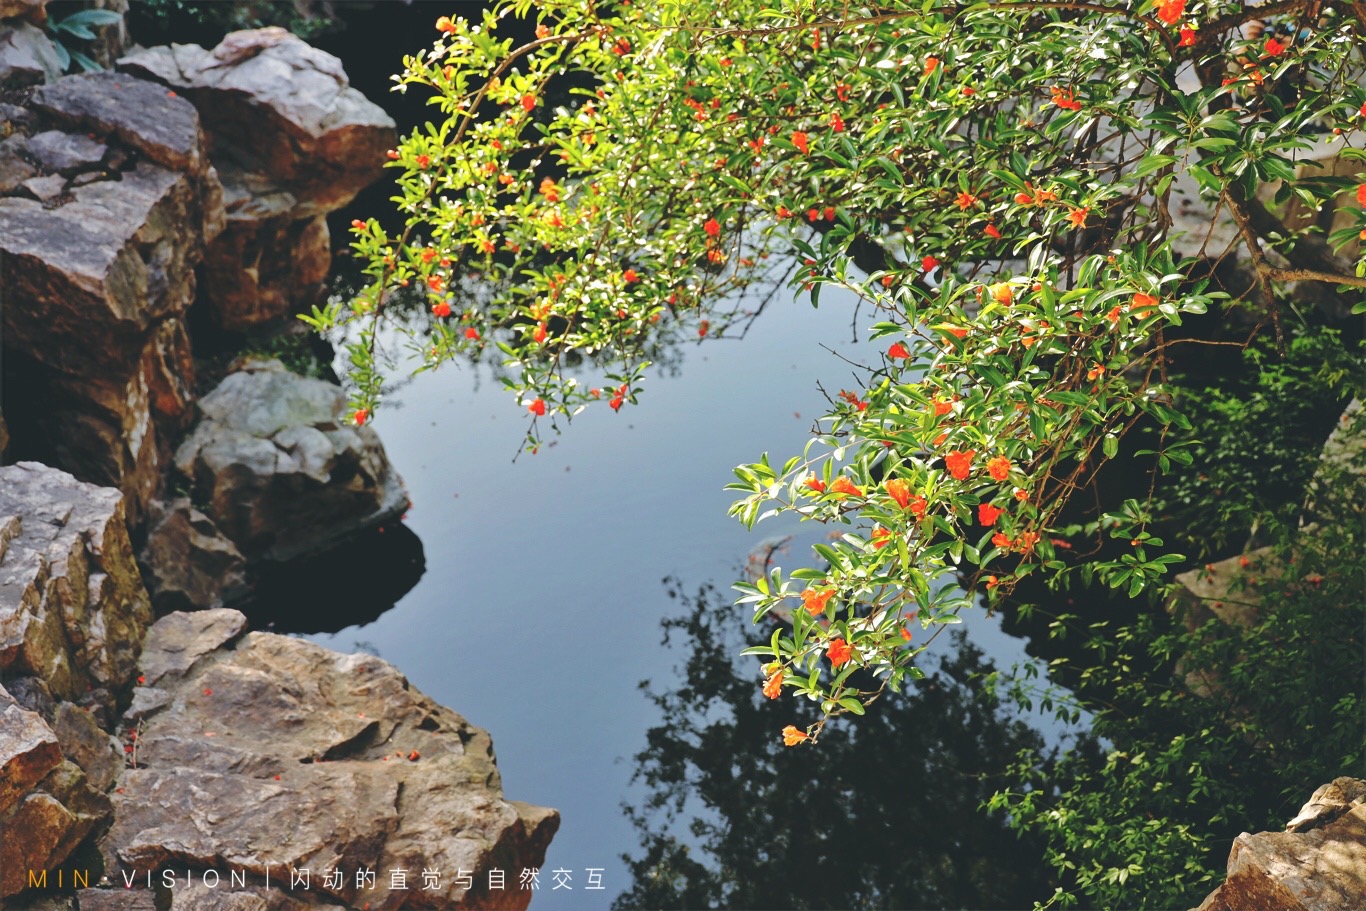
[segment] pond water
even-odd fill
[[[645,746],[645,731],[662,719],[637,686],[644,678],[667,688],[683,655],[661,647],[661,620],[679,610],[662,582],[669,575],[690,586],[733,582],[746,555],[769,538],[798,532],[791,552],[779,561],[789,568],[806,559],[817,533],[779,522],[761,523],[752,534],[726,515],[731,468],[768,450],[776,459],[799,453],[826,404],[816,385],[860,387],[844,360],[875,361],[875,347],[853,339],[853,300],[827,293],[819,310],[789,298],[771,303],[745,340],[718,340],[687,347],[677,376],[650,375],[638,407],[589,409],[538,454],[513,461],[525,431],[525,414],[484,368],[448,367],[416,378],[389,395],[373,423],[414,502],[405,522],[425,552],[425,572],[395,606],[372,621],[309,637],[338,651],[370,650],[399,667],[418,688],[492,733],[507,797],[559,809],[563,824],[547,855],[537,908],[599,908],[631,884],[621,854],[637,849],[639,838],[621,811],[643,794],[631,784],[634,755]],[[315,42],[341,56],[355,84],[410,127],[423,109],[383,91],[400,58],[430,40],[430,23],[452,4],[423,3],[346,11],[348,30]],[[1022,643],[1002,633],[998,621],[978,609],[965,619],[973,640],[1000,667],[1027,660]],[[411,556],[401,571],[382,558],[357,554],[334,590],[374,586],[378,577],[421,569]],[[336,220],[387,214],[389,190],[383,186],[367,193]],[[570,870],[572,890],[552,890],[554,869]],[[603,891],[584,891],[589,869],[600,869]],[[312,628],[337,629],[345,619]]]

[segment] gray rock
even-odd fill
[[[164,708],[143,718],[138,768],[124,770],[115,796],[115,823],[100,844],[109,870],[142,872],[173,861],[177,868],[240,868],[260,880],[270,868],[276,878],[291,867],[315,871],[308,897],[378,910],[405,907],[524,907],[530,894],[511,891],[498,899],[464,890],[452,875],[443,876],[441,891],[390,891],[386,876],[359,890],[351,876],[340,890],[324,887],[320,872],[329,868],[410,869],[470,870],[477,882],[488,868],[539,867],[559,821],[555,811],[505,801],[488,735],[416,691],[391,665],[368,655],[343,656],[301,639],[249,632],[234,649],[218,648],[204,654],[181,676],[163,675],[155,687],[171,694]],[[176,891],[176,909],[289,908],[280,897],[256,890],[233,898]],[[174,658],[150,640],[144,656],[144,675]],[[195,653],[221,637],[206,633]]]
[[[1296,816],[1286,826],[1286,830],[1292,832],[1303,832],[1332,822],[1356,806],[1366,803],[1366,781],[1345,777],[1340,777],[1318,788]]]
[[[342,906],[330,904],[315,904],[304,901],[279,889],[260,886],[239,887],[229,891],[208,887],[201,881],[196,881],[187,886],[175,888],[172,893],[171,911],[327,911],[331,909],[342,911]]]
[[[197,112],[185,99],[168,92],[164,86],[122,74],[103,72],[69,76],[38,90],[33,96],[32,105],[60,124],[80,133],[93,133],[104,141],[115,141],[140,153],[153,162],[171,170],[198,176],[206,172],[205,142]]]
[[[69,133],[57,130],[48,130],[29,137],[26,143],[27,152],[47,172],[57,172],[68,176],[98,167],[102,162],[108,150],[104,144],[81,134]]]
[[[179,498],[168,503],[154,501],[150,512],[148,538],[139,556],[154,608],[160,615],[176,611],[222,607],[225,599],[232,600],[242,596],[246,591],[245,561],[239,549],[219,531],[212,519],[193,507],[187,498]]]
[[[345,420],[346,398],[341,389],[329,383],[292,374],[276,360],[254,360],[226,378],[199,402],[202,419],[176,453],[176,470],[191,485],[192,498],[249,559],[286,560],[326,549],[349,535],[400,515],[409,504],[401,482],[388,463],[379,439],[369,427],[352,428]]]
[[[150,603],[133,557],[120,493],[77,481],[66,473],[32,462],[0,467],[0,516],[18,516],[17,533],[11,535],[0,563],[0,675],[40,677],[55,698],[80,702],[90,691],[115,691],[131,683],[143,634],[151,619]]]
[[[22,182],[22,189],[32,198],[41,203],[49,203],[63,195],[67,187],[67,180],[64,176],[57,174],[33,177]]]
[[[61,76],[61,62],[51,41],[41,29],[24,22],[0,22],[0,88],[16,88],[54,82]]]
[[[1244,833],[1235,839],[1228,861],[1228,879],[1203,901],[1196,911],[1359,911],[1366,888],[1366,801],[1358,800],[1347,805],[1333,820],[1304,831]],[[1331,784],[1339,791],[1359,794],[1366,790],[1366,782],[1339,778]],[[1319,797],[1325,791],[1321,787],[1315,796]]]
[[[246,618],[238,611],[220,608],[190,612],[176,612],[163,617],[151,626],[148,631],[140,664],[142,685],[154,686],[165,676],[179,677],[184,675],[199,659],[231,642],[241,635],[246,627]]]
[[[129,889],[120,885],[118,888],[104,889],[83,889],[76,892],[80,911],[156,911],[155,892],[149,889]]]

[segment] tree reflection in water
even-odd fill
[[[778,733],[786,723],[803,727],[817,718],[816,704],[788,695],[772,701],[762,698],[760,659],[737,656],[752,636],[746,611],[709,585],[688,596],[678,580],[664,580],[670,596],[686,607],[682,615],[664,621],[664,645],[680,640],[688,651],[675,688],[660,692],[647,681],[640,685],[664,716],[648,733],[648,747],[638,754],[635,779],[646,786],[644,805],[624,808],[641,838],[642,853],[625,856],[635,883],[615,901],[613,908],[1021,908],[1052,893],[1039,845],[1018,839],[999,816],[988,816],[980,805],[1006,782],[1003,769],[1022,747],[1042,747],[1042,738],[1007,707],[987,696],[972,676],[992,670],[982,653],[960,636],[947,656],[907,693],[886,695],[852,724],[841,718],[827,725],[819,744],[785,748]]]

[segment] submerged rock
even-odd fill
[[[225,908],[226,896],[251,908],[289,908],[292,901],[381,909],[471,907],[524,908],[531,893],[515,889],[487,891],[487,870],[538,867],[559,822],[556,811],[505,801],[488,734],[418,692],[388,663],[367,655],[341,655],[300,639],[255,632],[235,639],[246,621],[229,610],[168,615],[153,626],[143,657],[143,672],[162,707],[142,714],[137,767],[124,770],[114,799],[115,823],[100,844],[109,870],[144,872],[172,862],[176,868],[234,869],[251,878],[252,891],[212,896],[177,890],[174,908]],[[262,887],[287,877],[290,870],[309,870],[309,885],[288,896]],[[417,887],[422,869],[444,870],[438,890]],[[410,870],[407,889],[392,888],[389,870]],[[323,880],[334,867],[348,871],[341,885]],[[376,871],[375,879],[357,884],[356,869]],[[470,872],[473,883],[461,883],[455,872]]]
[[[119,69],[164,83],[196,104],[210,138],[211,156],[224,181],[228,228],[210,248],[205,263],[205,295],[220,327],[238,331],[278,318],[317,300],[332,260],[325,214],[348,204],[358,191],[380,177],[385,151],[396,139],[394,120],[350,85],[340,61],[278,27],[231,33],[212,51],[189,44],[140,50],[119,60]]]
[[[391,468],[377,435],[368,427],[355,427],[345,420],[346,394],[333,384],[292,374],[279,361],[256,359],[228,377],[198,403],[203,417],[175,454],[176,469],[189,487],[192,500],[249,559],[285,561],[326,549],[359,530],[397,517],[408,507],[408,499],[397,473]]]

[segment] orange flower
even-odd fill
[[[792,725],[788,725],[782,731],[783,740],[785,745],[791,747],[809,739],[809,736]]]
[[[1005,481],[1011,468],[1011,463],[1009,459],[1003,456],[996,456],[987,462],[987,468],[992,478],[997,481]]]
[[[831,114],[831,120],[830,120],[832,131],[837,133],[845,131],[845,122],[839,113],[836,112]]]
[[[1002,533],[998,532],[992,536],[991,543],[998,548],[1006,548],[1010,547],[1011,541],[1009,537]]]
[[[559,189],[554,180],[549,177],[545,177],[541,182],[539,188],[539,192],[546,197],[548,201],[553,203],[560,201]]]
[[[521,97],[520,102],[525,112],[530,112],[536,107],[536,98],[534,94],[527,93]]]
[[[1089,208],[1071,208],[1067,217],[1069,222],[1076,228],[1080,228],[1084,227],[1089,212]]]
[[[989,575],[986,580],[986,588],[989,589],[995,588],[999,583],[998,578],[994,575]]]
[[[939,58],[932,56],[926,58],[923,72],[923,76],[928,76],[932,74],[940,63]]]
[[[1129,308],[1136,316],[1141,318],[1145,315],[1141,311],[1158,306],[1159,301],[1158,297],[1142,292],[1136,292],[1133,297]]]
[[[981,503],[978,507],[978,516],[980,524],[984,526],[989,527],[994,524],[998,517],[1002,514],[1003,510],[996,507],[988,503]]]
[[[434,316],[442,318],[447,317],[452,313],[451,308],[448,302],[443,300],[438,302],[432,306],[432,312]]]
[[[791,143],[803,154],[809,154],[809,149],[808,137],[805,132],[799,131],[795,131],[792,135]]]
[[[450,18],[445,15],[437,19],[435,26],[438,31],[448,34],[453,33],[458,29]]]
[[[467,327],[464,333],[464,338],[471,340],[478,340],[480,337],[478,330],[472,327]]]
[[[1183,18],[1186,0],[1159,0],[1157,11],[1157,18],[1167,25],[1175,25]]]
[[[892,532],[884,527],[878,526],[873,529],[871,536],[871,542],[875,550],[879,550],[887,545],[892,537]]]
[[[907,359],[911,356],[909,350],[904,343],[898,342],[892,345],[888,350],[887,355],[889,359]]]
[[[835,589],[826,589],[820,590],[808,588],[802,592],[800,596],[803,602],[803,606],[811,615],[816,616],[825,610],[828,602],[835,593]]]
[[[910,501],[910,491],[909,486],[903,479],[897,478],[887,479],[884,485],[887,493],[902,509],[906,509]]]
[[[948,327],[947,330],[950,334],[961,340],[967,336],[968,332],[967,328],[955,327]]]
[[[833,667],[837,668],[851,659],[852,653],[852,647],[842,638],[836,638],[830,644],[827,650],[827,654]]]
[[[1001,239],[1002,236],[1000,231],[992,224],[988,224],[984,230],[984,233],[988,236],[994,239]]]
[[[1106,315],[1106,319],[1110,321],[1113,324],[1117,324],[1120,318],[1122,312],[1120,307],[1116,306],[1109,311]]]
[[[762,689],[763,695],[769,699],[776,699],[780,696],[785,673],[780,669],[766,679]]]
[[[994,300],[998,303],[1008,307],[1013,301],[1013,290],[1010,284],[1006,283],[998,283],[990,285],[989,289]]]
[[[357,427],[365,424],[369,418],[370,414],[369,410],[365,408],[357,408],[352,415],[352,421]]]
[[[964,481],[969,476],[971,463],[976,454],[974,449],[963,452],[952,452],[945,455],[945,464],[953,478]]]
[[[1016,500],[1022,502],[1026,501],[1028,498],[1028,492],[1023,489],[1017,489],[1013,494]]]
[[[538,344],[542,343],[546,340],[547,336],[546,326],[545,323],[540,323],[534,331],[533,334],[533,340]]]
[[[628,267],[622,274],[623,281],[627,284],[632,284],[639,281],[639,274],[633,269]]]
[[[1359,185],[1356,191],[1356,198],[1358,203],[1366,207],[1366,183]],[[1363,105],[1363,116],[1366,116],[1366,105]]]
[[[938,259],[931,255],[927,255],[922,258],[921,262],[922,268],[925,272],[929,272],[935,269],[940,263]]]
[[[965,210],[972,206],[978,201],[977,197],[972,194],[965,191],[960,191],[957,195],[955,203],[959,208]]]
[[[846,477],[840,476],[833,481],[830,487],[830,491],[836,494],[858,496],[863,496],[862,491],[856,486]]]
[[[1275,57],[1280,56],[1286,49],[1287,46],[1273,37],[1267,40],[1265,44],[1265,51],[1268,56]]]
[[[1088,381],[1094,381],[1105,372],[1105,367],[1099,364],[1095,364],[1088,370],[1087,377]]]
[[[544,400],[538,397],[528,405],[528,411],[533,414],[539,416],[544,416],[546,413],[546,404]]]
[[[714,218],[709,218],[703,225],[705,233],[711,237],[715,237],[719,236],[721,229],[719,222]]]
[[[927,501],[922,495],[918,495],[910,502],[909,507],[914,516],[921,518],[923,517],[927,507]]]
[[[1053,103],[1064,110],[1073,111],[1079,111],[1082,106],[1080,102],[1075,100],[1074,94],[1071,88],[1064,90],[1055,86],[1050,88]]]
[[[811,473],[804,482],[804,486],[817,493],[823,493],[826,489],[825,483],[818,478],[814,473]]]
[[[1196,42],[1196,30],[1189,27],[1182,27],[1179,31],[1180,39],[1178,43],[1178,47],[1187,47],[1194,46]]]
[[[952,403],[935,398],[931,402],[935,416],[938,417],[948,414],[952,409]]]

